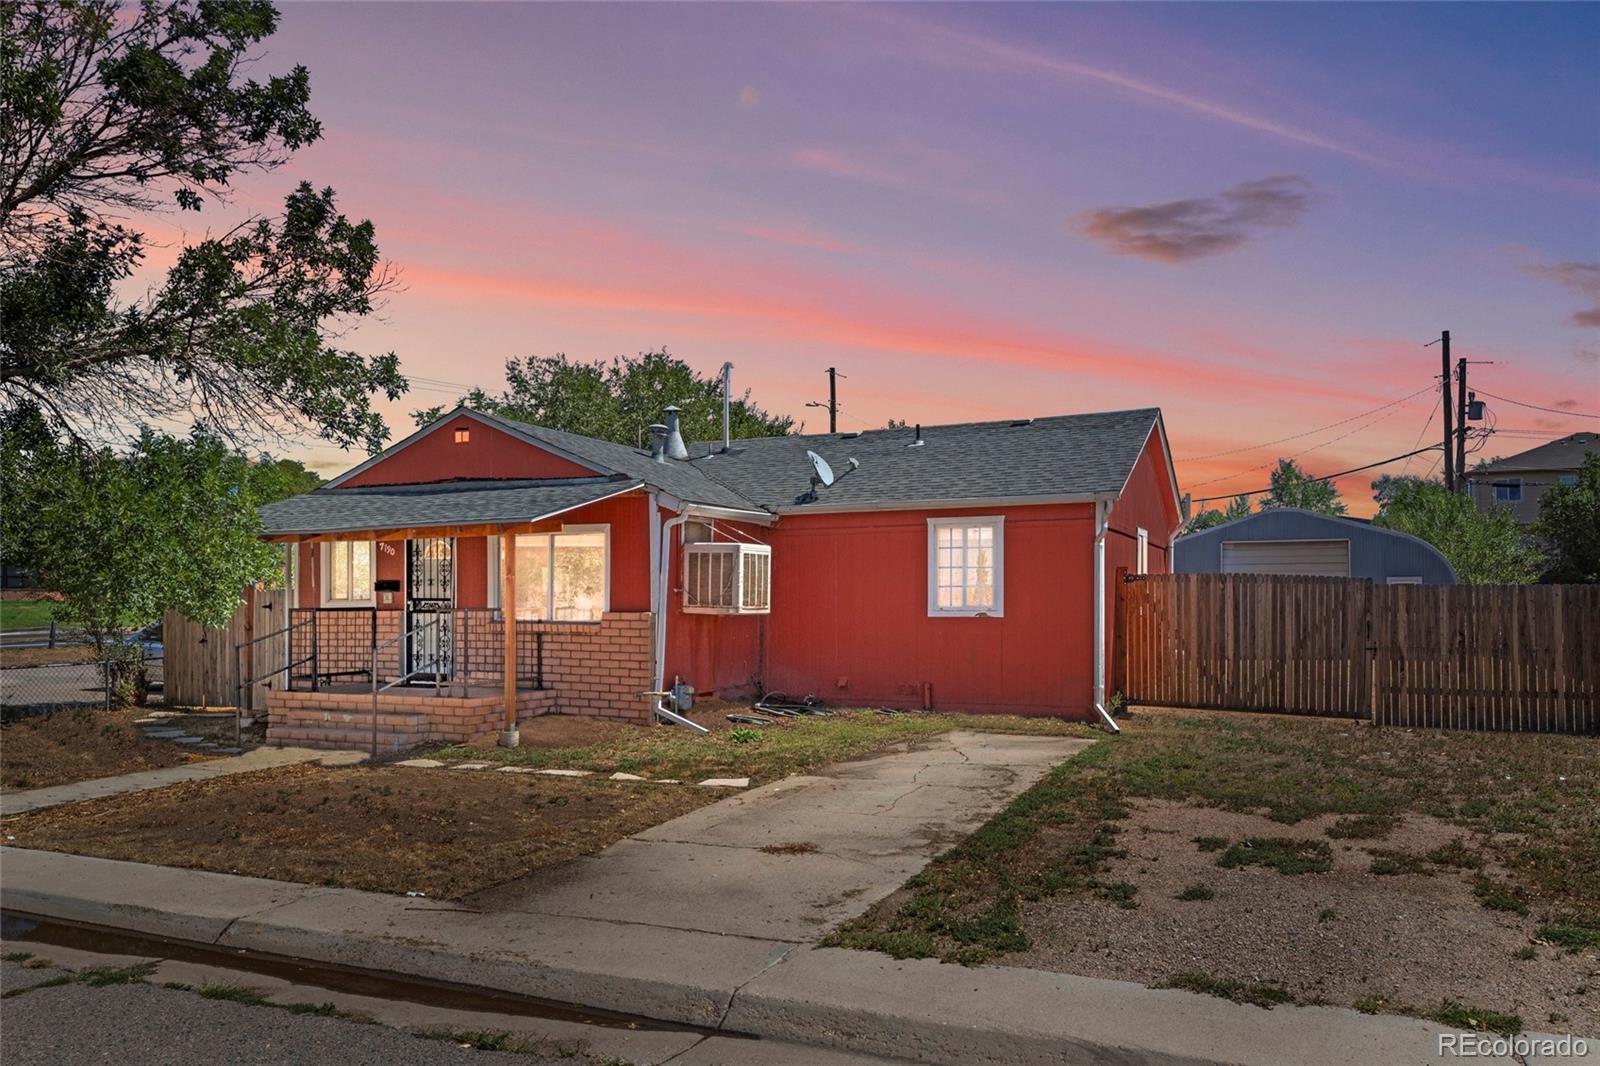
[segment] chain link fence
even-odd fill
[[[163,658],[137,650],[117,649],[118,655],[100,658],[94,656],[93,649],[85,647],[82,661],[23,664],[16,655],[0,655],[0,722],[64,710],[106,710],[159,703],[163,686]]]

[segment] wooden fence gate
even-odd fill
[[[1600,586],[1460,586],[1376,585],[1366,580],[1272,575],[1194,574],[1126,576],[1118,584],[1112,683],[1132,703],[1356,717],[1386,725],[1579,733],[1600,732]]]
[[[287,649],[284,636],[262,641],[242,653],[242,665],[235,650],[239,644],[284,628],[287,624],[290,594],[283,589],[246,589],[244,601],[224,628],[208,629],[176,612],[167,612],[163,624],[164,692],[167,706],[193,706],[232,707],[238,702],[241,664],[246,677],[259,676],[278,664],[287,663]],[[255,683],[243,699],[247,710],[263,709],[266,680]]]

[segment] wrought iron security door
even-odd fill
[[[443,681],[451,676],[453,664],[453,615],[455,582],[453,540],[449,538],[423,538],[407,540],[406,590],[406,631],[414,635],[406,642],[406,673],[422,671],[424,675],[414,679],[414,683],[431,683],[436,672]]]

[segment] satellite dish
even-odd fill
[[[816,480],[824,486],[831,486],[835,480],[835,476],[830,466],[825,459],[813,451],[807,450],[806,455],[814,468]]]

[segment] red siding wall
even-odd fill
[[[467,479],[525,479],[591,477],[598,472],[558,456],[462,415],[342,484],[344,488],[392,484],[418,484]],[[457,444],[453,438],[458,427],[469,430],[470,441]]]
[[[1123,495],[1112,508],[1106,542],[1106,588],[1107,697],[1114,695],[1114,671],[1111,664],[1116,662],[1115,618],[1118,568],[1125,567],[1128,573],[1137,573],[1137,530],[1144,527],[1149,539],[1147,558],[1150,573],[1170,573],[1170,538],[1179,521],[1176,503],[1172,498],[1167,463],[1159,438],[1152,436],[1135,466]]]
[[[685,614],[682,609],[681,568],[682,564],[681,529],[672,533],[668,602],[669,618],[665,681],[669,686],[675,677],[682,677],[704,694],[713,693],[730,699],[761,691],[763,649],[770,616]],[[767,542],[770,532],[760,527],[717,521],[718,540],[746,539]],[[672,517],[672,512],[663,511],[663,522]],[[721,532],[728,529],[737,530],[738,535]]]
[[[1092,695],[1092,576],[1093,508],[1089,505],[1044,505],[1024,507],[785,516],[773,531],[773,611],[768,624],[766,683],[769,689],[819,697],[840,704],[916,706],[922,703],[924,683],[931,684],[933,704],[939,709],[1088,716]],[[928,617],[927,519],[960,514],[1004,514],[1004,618]]]

